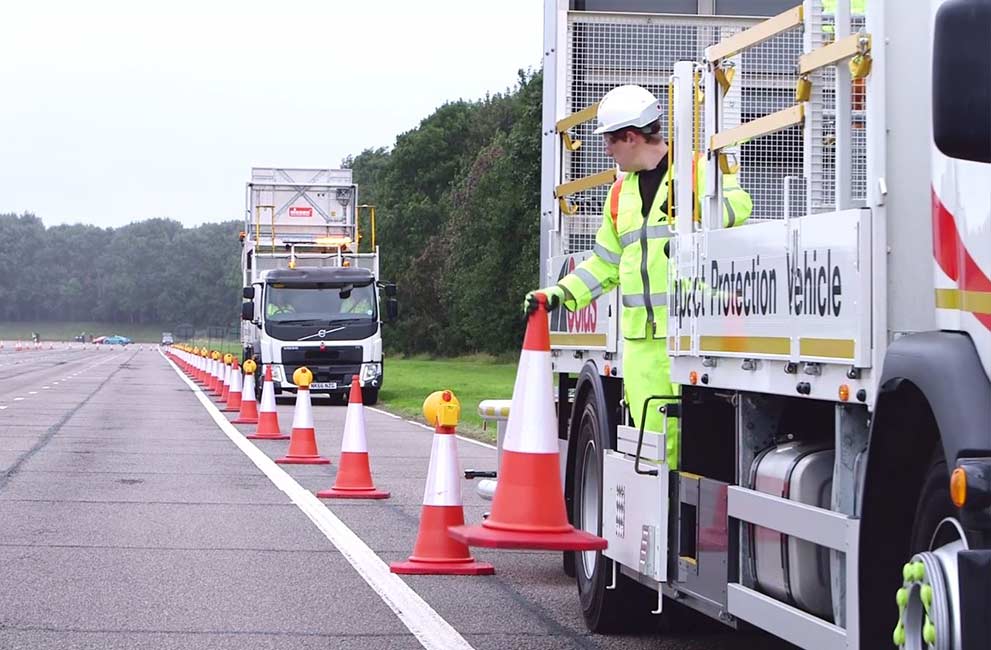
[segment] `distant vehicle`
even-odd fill
[[[94,344],[102,344],[105,340],[108,337],[104,336],[97,336],[99,337],[94,337],[90,339],[90,342]]]
[[[102,343],[110,345],[125,345],[129,344],[133,341],[128,337],[120,335],[111,335],[113,336],[103,337]]]
[[[174,338],[172,332],[162,332],[161,345],[172,345],[174,342]]]

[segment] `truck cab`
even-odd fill
[[[272,366],[276,393],[296,391],[291,379],[296,369],[304,365],[314,373],[311,387],[312,392],[345,395],[354,375],[359,377],[365,403],[375,404],[383,378],[381,323],[379,317],[379,291],[373,274],[367,269],[347,267],[339,268],[297,268],[266,271],[250,293],[259,296],[260,309],[256,315],[251,302],[252,319],[259,331],[257,350],[252,349],[252,355]]]

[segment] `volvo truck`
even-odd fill
[[[368,233],[360,231],[358,193],[350,169],[253,168],[246,189],[246,205],[241,258],[243,279],[242,328],[243,357],[256,359],[259,376],[255,386],[260,390],[264,368],[271,368],[276,395],[295,392],[294,371],[304,365],[314,373],[310,392],[344,398],[354,376],[359,377],[364,403],[375,404],[384,380],[382,323],[395,318],[398,312],[395,285],[379,279],[379,248],[375,239],[373,215]]]

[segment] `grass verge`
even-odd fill
[[[432,391],[451,389],[461,402],[461,423],[458,428],[460,434],[494,444],[496,439],[496,427],[493,421],[483,430],[483,422],[478,413],[478,402],[487,399],[510,399],[514,385],[517,363],[480,356],[447,359],[407,358],[386,357],[385,365],[385,377],[378,407],[407,418],[423,422],[422,403]]]

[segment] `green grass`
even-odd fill
[[[171,327],[154,324],[132,325],[118,323],[94,322],[28,322],[0,322],[0,340],[29,340],[32,332],[37,332],[43,341],[72,341],[73,337],[83,332],[95,336],[120,334],[126,336],[139,343],[160,343],[162,331],[171,331]]]
[[[495,422],[490,422],[483,432],[483,422],[477,411],[479,402],[486,399],[509,399],[512,393],[517,363],[480,356],[449,359],[403,358],[387,357],[385,363],[385,379],[380,395],[380,406],[386,410],[408,418],[423,421],[422,402],[434,390],[451,389],[461,402],[461,423],[458,428],[459,433],[494,444],[496,437]]]
[[[238,341],[227,340],[222,342],[218,339],[194,338],[182,343],[195,347],[206,347],[210,350],[216,350],[222,353],[232,353],[240,363],[243,350],[242,344]]]

